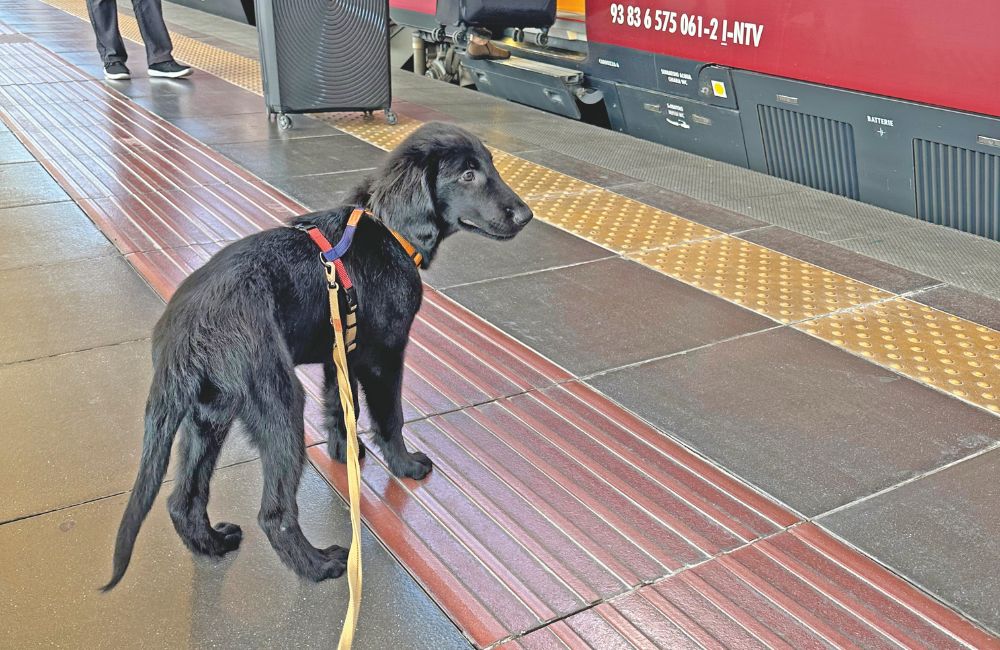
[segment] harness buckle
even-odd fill
[[[319,255],[320,260],[324,267],[326,272],[328,288],[331,289],[338,289],[339,285],[337,277],[336,268],[332,262],[327,261],[322,252]]]

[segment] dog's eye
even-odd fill
[[[468,170],[463,173],[461,177],[463,181],[470,182],[474,180],[475,176],[475,172],[471,170]]]

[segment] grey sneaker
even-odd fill
[[[150,77],[179,78],[185,77],[191,74],[192,70],[190,67],[181,65],[174,60],[163,62],[149,66],[148,73]]]
[[[105,64],[104,75],[106,79],[113,80],[126,80],[132,78],[129,70],[124,63],[116,61]]]

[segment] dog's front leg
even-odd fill
[[[324,420],[328,435],[328,453],[331,458],[345,464],[347,448],[345,420],[340,398],[336,369],[332,361],[324,362]],[[351,378],[355,415],[359,415],[358,381],[352,372]],[[364,458],[366,449],[359,439],[359,459]]]
[[[432,469],[432,463],[426,455],[418,451],[411,453],[406,450],[402,434],[403,419],[402,406],[402,381],[403,363],[402,354],[388,358],[383,357],[379,366],[368,368],[362,371],[360,378],[366,396],[366,400],[374,425],[375,438],[391,471],[397,476],[421,479]]]

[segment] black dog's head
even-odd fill
[[[376,176],[368,181],[355,197],[357,204],[367,204],[377,217],[409,239],[430,263],[441,239],[459,230],[467,230],[498,240],[511,239],[532,219],[532,211],[500,177],[489,151],[477,137],[457,126],[440,123],[430,123],[420,127],[392,151]]]

